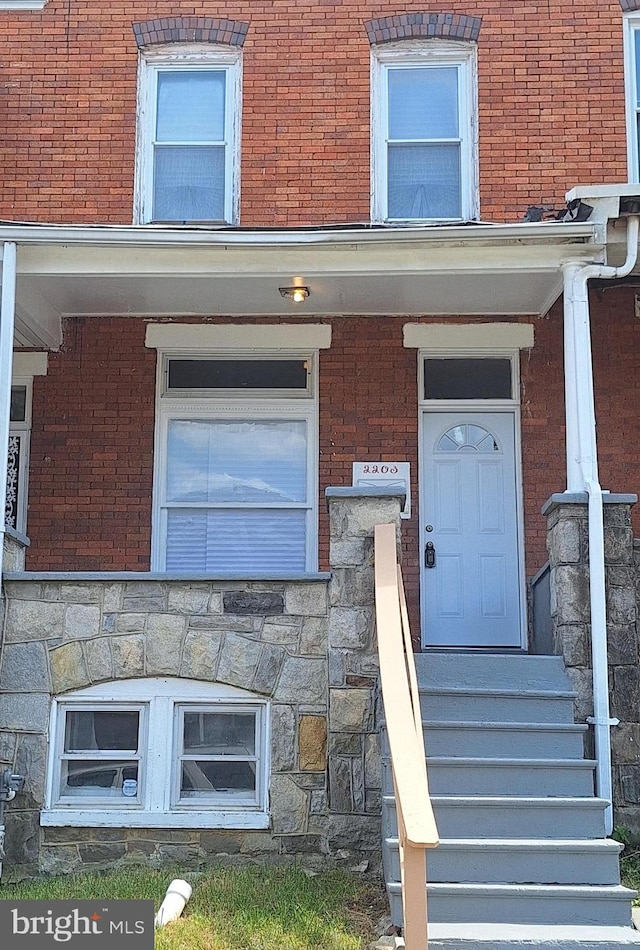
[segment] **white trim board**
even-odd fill
[[[46,376],[48,371],[48,354],[45,352],[24,352],[14,351],[13,355],[12,374],[13,379],[18,378],[40,376]]]
[[[408,348],[424,349],[471,350],[478,348],[497,350],[531,348],[534,344],[534,328],[532,324],[499,323],[465,324],[405,324],[403,330],[403,347]]]
[[[0,11],[41,11],[47,3],[47,0],[0,0]]]
[[[270,325],[266,324],[250,325],[225,324],[211,325],[185,324],[149,324],[146,330],[145,347],[158,349],[195,350],[208,349],[212,351],[229,350],[269,350],[326,349],[331,346],[331,324],[286,324]]]

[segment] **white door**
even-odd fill
[[[426,412],[423,416],[423,459],[421,479],[422,533],[421,541],[423,642],[425,646],[472,647],[521,647],[522,640],[515,445],[515,414],[508,412],[480,412],[459,410],[452,412]]]

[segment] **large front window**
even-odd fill
[[[315,522],[314,402],[309,385],[310,357],[284,360],[236,359],[188,360],[170,357],[165,360],[163,393],[160,400],[154,554],[155,568],[173,573],[298,573],[315,568],[314,526]]]

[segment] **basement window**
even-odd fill
[[[265,827],[267,822],[266,746],[268,705],[244,690],[215,684],[179,681],[168,678],[124,681],[93,686],[54,701],[52,713],[52,751],[49,766],[47,806],[42,815],[43,825],[63,825],[159,827]]]

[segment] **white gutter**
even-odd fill
[[[17,258],[17,245],[12,242],[5,242],[3,246],[2,271],[2,285],[0,299],[0,586],[2,581],[2,567],[5,531],[5,516],[8,457],[13,347],[14,334]],[[2,644],[0,628],[0,654]]]
[[[594,725],[597,794],[608,802],[606,813],[606,834],[612,833],[613,822],[610,727],[619,721],[610,717],[609,701],[603,511],[603,493],[599,482],[588,291],[587,283],[591,278],[612,279],[624,277],[631,272],[637,260],[640,219],[634,214],[627,219],[627,250],[625,263],[620,267],[592,264],[567,264],[562,267],[564,283],[565,374],[567,465],[567,492],[588,492],[589,571],[594,715],[587,720]]]
[[[110,245],[131,245],[140,246],[201,245],[266,247],[295,245],[352,245],[405,242],[458,243],[463,246],[472,241],[484,240],[490,244],[496,242],[572,243],[578,241],[588,244],[604,243],[604,230],[600,224],[561,222],[518,223],[502,225],[482,224],[411,227],[344,227],[327,229],[279,230],[254,230],[195,228],[170,228],[162,226],[46,225],[27,223],[0,222],[0,242],[13,241],[23,244]]]

